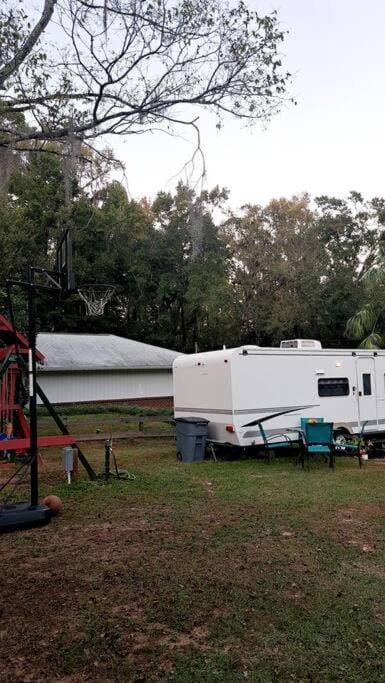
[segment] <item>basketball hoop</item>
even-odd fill
[[[104,311],[106,305],[113,295],[115,287],[111,285],[95,284],[86,284],[88,285],[83,285],[77,290],[79,295],[84,302],[86,306],[88,316],[98,316],[103,315]]]

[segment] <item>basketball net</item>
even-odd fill
[[[90,285],[83,285],[78,290],[79,295],[86,305],[86,312],[87,316],[98,316],[103,315],[105,307],[108,302],[111,298],[115,290],[115,287],[111,285],[103,285],[94,284]]]

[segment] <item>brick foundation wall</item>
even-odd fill
[[[143,406],[164,408],[173,407],[173,397],[172,396],[168,397],[156,397],[148,398],[128,399],[118,402],[133,405]]]

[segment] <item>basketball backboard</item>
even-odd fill
[[[57,244],[55,270],[60,274],[61,280],[61,285],[63,290],[68,292],[76,290],[75,277],[73,267],[73,247],[72,232],[71,228],[64,229],[64,231]]]

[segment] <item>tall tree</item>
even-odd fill
[[[163,343],[188,351],[194,350],[196,344],[201,348],[212,348],[230,341],[233,333],[233,322],[230,310],[232,295],[229,280],[228,268],[229,264],[226,248],[219,236],[218,231],[211,214],[215,206],[225,200],[226,193],[217,188],[209,193],[205,192],[197,197],[193,191],[180,184],[174,197],[169,194],[160,194],[153,205],[154,216],[157,226],[156,232],[159,275],[159,284],[156,309],[157,325],[155,329],[163,330],[168,334]]]
[[[54,244],[54,240],[61,228],[61,214],[64,207],[64,192],[62,166],[59,157],[44,154],[39,156],[23,157],[19,162],[0,196],[1,211],[0,228],[2,236],[2,249],[3,257],[1,275],[2,282],[11,275],[21,277],[25,276],[27,267],[32,262],[37,266],[53,264],[49,261]]]
[[[240,215],[233,216],[223,227],[232,251],[233,265],[232,278],[241,317],[241,337],[244,341],[259,344],[276,344],[284,337],[314,335],[320,329],[321,283],[323,262],[322,251],[317,240],[314,215],[307,195],[271,201],[266,207],[247,205]]]
[[[368,274],[376,265],[380,256],[381,235],[385,217],[385,207],[384,200],[379,198],[367,201],[357,192],[352,192],[347,199],[328,197],[321,197],[316,199],[319,215],[317,223],[317,230],[327,258],[323,284],[324,297],[327,302],[327,326],[329,330],[329,344],[346,345],[345,327],[347,321],[359,309],[364,301]],[[350,329],[348,337],[352,338]]]

